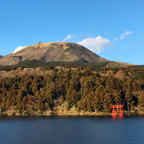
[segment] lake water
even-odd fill
[[[0,119],[0,144],[144,144],[144,118],[125,118],[121,120],[119,119],[114,120],[110,117],[101,117],[97,118],[91,117],[53,117],[49,118],[15,118],[11,119],[3,118]]]

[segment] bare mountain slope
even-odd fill
[[[21,61],[28,60],[34,60],[32,59],[40,60],[46,62],[50,61],[54,61],[73,62],[77,61],[84,62],[89,62],[87,63],[96,62],[100,62],[107,61],[89,50],[80,45],[74,43],[60,42],[54,42],[52,43],[39,43],[35,45],[31,46],[28,46],[23,49],[22,50],[15,53],[10,54],[6,56],[3,56],[0,60],[0,65],[12,65],[16,64]]]

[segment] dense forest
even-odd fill
[[[14,69],[4,70],[4,69],[0,71],[0,110],[1,114],[5,114],[9,111],[13,110],[13,114],[17,113],[20,115],[34,115],[39,114],[43,115],[44,112],[49,110],[53,113],[64,106],[65,111],[69,111],[73,109],[78,112],[110,112],[111,108],[110,107],[111,104],[123,104],[126,111],[132,111],[136,113],[140,111],[144,111],[144,68],[106,68],[78,66],[67,65],[65,66],[53,66],[46,66],[35,68],[28,68],[18,67]]]

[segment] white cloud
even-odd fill
[[[66,41],[72,39],[72,35],[67,35],[63,40],[64,43]]]
[[[98,54],[102,52],[105,48],[111,45],[111,43],[109,39],[104,38],[100,36],[95,37],[97,38],[87,38],[77,43],[89,49],[94,52],[98,53]]]
[[[14,54],[18,52],[19,51],[20,51],[26,47],[27,46],[18,46],[13,52]]]
[[[126,30],[128,31],[126,31],[119,36],[120,37],[115,37],[113,40],[113,42],[115,42],[119,40],[124,40],[127,36],[132,34],[134,32],[130,31]]]
[[[133,33],[132,31],[125,31],[125,32],[121,34],[119,39],[121,40],[126,39],[124,38]]]

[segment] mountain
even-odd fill
[[[126,111],[125,115],[144,115],[144,66],[136,66],[124,63],[105,60],[82,46],[77,44],[64,42],[62,43],[39,43],[35,45],[26,47],[18,51],[3,57],[0,60],[0,65],[9,65],[7,66],[0,66],[0,99],[1,103],[0,110],[0,115],[19,116],[36,116],[59,115],[111,115],[110,110],[110,106],[113,104],[123,104]]]
[[[2,55],[0,55],[0,58],[2,58]]]
[[[107,61],[86,48],[78,44],[65,42],[53,42],[51,43],[39,43],[35,45],[29,46],[26,47],[21,50],[16,52],[17,53],[12,53],[6,56],[3,56],[0,60],[0,65],[13,65],[19,63],[20,61],[31,60],[37,60],[45,62],[53,61],[70,62],[83,62],[87,63],[98,62],[102,62]]]

